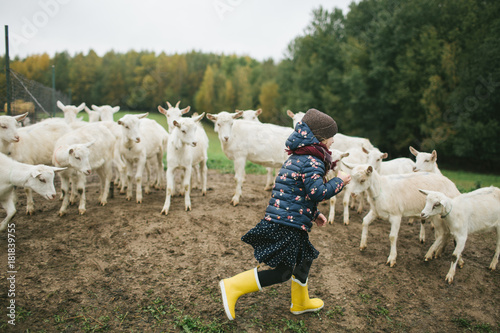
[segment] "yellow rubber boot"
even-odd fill
[[[257,272],[257,266],[256,268],[243,272],[234,276],[230,278],[221,280],[220,285],[222,297],[226,314],[229,320],[233,320],[235,317],[235,305],[239,297],[245,294],[258,291],[262,289],[259,282]]]
[[[296,315],[301,314],[307,312],[314,312],[319,310],[323,308],[324,303],[321,299],[317,298],[310,299],[309,297],[307,283],[303,284],[297,279],[292,275],[291,294],[291,306],[290,311]]]

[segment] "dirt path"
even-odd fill
[[[192,212],[184,212],[183,197],[174,197],[168,217],[160,215],[165,195],[163,190],[145,196],[142,205],[127,201],[117,193],[105,207],[98,206],[96,178],[88,187],[87,215],[77,216],[77,206],[71,206],[67,217],[57,217],[60,201],[47,201],[35,196],[37,211],[34,217],[24,216],[25,198],[22,190],[18,190],[18,213],[14,218],[16,225],[16,298],[8,297],[9,281],[7,271],[7,233],[0,234],[1,254],[0,287],[0,330],[40,332],[124,331],[129,332],[173,332],[188,328],[194,331],[209,328],[235,332],[285,331],[307,332],[381,332],[454,332],[469,329],[482,332],[500,331],[500,273],[487,271],[495,246],[496,233],[476,235],[469,238],[464,253],[465,267],[457,271],[455,284],[447,285],[444,280],[450,264],[452,247],[451,241],[442,258],[424,263],[423,257],[433,239],[433,234],[427,225],[428,242],[423,245],[418,242],[419,225],[402,224],[398,245],[397,265],[393,269],[384,265],[389,252],[389,223],[376,220],[370,228],[367,251],[359,252],[362,216],[352,211],[351,225],[342,226],[341,200],[337,201],[337,217],[334,225],[313,229],[310,235],[311,241],[321,253],[310,272],[310,295],[323,298],[326,307],[318,314],[292,315],[289,311],[289,283],[267,288],[262,292],[242,297],[236,307],[237,320],[227,324],[219,294],[218,280],[256,266],[251,247],[240,241],[240,237],[262,218],[270,193],[263,190],[266,176],[249,175],[244,186],[244,195],[239,206],[234,207],[229,204],[234,188],[233,176],[209,170],[209,194],[203,198],[199,190],[192,191]],[[13,298],[16,303],[17,314],[15,327],[7,323],[7,307]],[[321,204],[321,211],[328,213],[327,204]]]

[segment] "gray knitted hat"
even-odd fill
[[[316,109],[309,109],[306,113],[302,119],[302,122],[306,123],[311,130],[315,136],[320,142],[324,140],[332,137],[338,132],[338,128],[336,123],[334,119],[328,115]]]

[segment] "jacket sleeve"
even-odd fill
[[[306,192],[307,197],[311,200],[316,202],[320,202],[328,199],[339,193],[343,189],[344,183],[341,178],[335,177],[326,183],[322,180],[325,173],[325,170],[323,162],[315,158],[311,158],[311,165],[304,168],[304,184]]]

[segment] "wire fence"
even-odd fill
[[[44,85],[39,82],[29,79],[23,75],[11,69],[10,68],[11,80],[10,79],[11,87],[11,115],[16,115],[28,112],[29,113],[26,122],[35,123],[40,120],[53,116],[56,101],[58,100],[65,104],[71,104],[71,100],[70,96],[59,91],[53,89]],[[7,102],[4,106],[4,111],[7,112]]]

